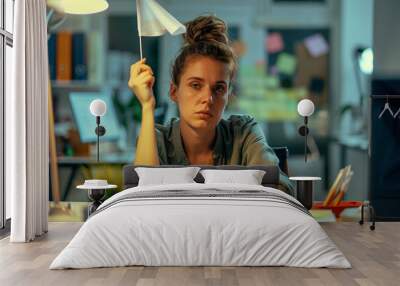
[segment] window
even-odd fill
[[[14,9],[14,0],[0,0],[0,79],[0,229],[4,229],[6,225],[6,221],[10,218],[11,214],[10,209],[10,194],[5,189],[5,181],[4,183],[5,175],[5,157],[4,159],[5,151],[5,101],[11,91],[10,80],[12,65],[13,65],[11,56],[13,44],[13,31]]]

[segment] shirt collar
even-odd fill
[[[171,140],[173,144],[173,148],[169,154],[169,156],[175,158],[173,160],[176,164],[189,165],[189,161],[187,157],[184,149],[180,129],[180,119],[176,119],[171,122],[172,128]],[[225,158],[224,153],[225,148],[224,143],[224,138],[226,138],[223,133],[225,133],[220,121],[216,128],[216,139],[215,144],[213,150],[213,158],[214,164],[226,164],[222,158]]]

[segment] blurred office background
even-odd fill
[[[396,57],[392,51],[400,49],[400,37],[396,28],[400,23],[394,13],[400,9],[400,1],[392,0],[217,0],[192,1],[174,0],[159,0],[160,4],[179,20],[185,22],[203,14],[214,14],[226,21],[233,47],[239,56],[239,75],[225,115],[243,113],[253,115],[261,125],[271,146],[287,146],[290,152],[289,167],[291,175],[312,175],[324,178],[316,186],[314,200],[323,200],[339,169],[350,163],[355,173],[346,199],[363,200],[368,197],[368,110],[372,71],[398,73],[400,57]],[[49,42],[49,55],[61,196],[62,201],[87,201],[86,193],[75,189],[84,179],[107,178],[109,182],[122,186],[122,165],[133,162],[135,141],[140,125],[140,105],[127,86],[130,65],[139,59],[139,45],[136,20],[136,8],[134,0],[112,0],[108,10],[99,14],[84,16],[67,16],[62,23],[53,25]],[[170,66],[181,45],[181,37],[167,35],[160,37],[143,37],[144,55],[156,74],[155,91],[157,103],[156,122],[163,123],[178,114],[176,108],[169,98]],[[101,164],[95,163],[96,139],[94,131],[95,118],[89,114],[88,103],[96,97],[103,98],[110,106],[103,124],[108,131],[101,141]],[[297,102],[304,98],[311,98],[317,108],[309,121],[312,137],[308,145],[309,161],[304,163],[304,141],[297,131],[303,120],[297,113]]]

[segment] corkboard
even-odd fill
[[[328,101],[329,74],[328,73],[328,55],[324,55],[317,57],[312,57],[303,43],[298,43],[295,48],[295,54],[297,58],[297,69],[294,81],[294,85],[298,87],[303,87],[307,88],[309,97],[316,105],[316,106],[323,107],[327,105]]]
[[[311,99],[318,108],[326,108],[329,101],[329,89],[330,91],[329,71],[330,53],[317,57],[313,57],[309,52],[304,44],[304,40],[308,37],[317,34],[321,34],[329,45],[330,39],[330,31],[326,28],[309,28],[311,29],[303,28],[298,29],[294,28],[271,28],[266,30],[266,36],[271,33],[279,33],[282,38],[284,46],[282,50],[276,53],[267,53],[267,73],[271,73],[276,66],[280,54],[284,53],[295,56],[296,62],[296,69],[293,75],[285,75],[279,74],[280,82],[280,87],[285,89],[296,88],[305,88],[307,91],[307,97]]]

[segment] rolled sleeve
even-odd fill
[[[156,125],[156,130],[155,128],[157,145],[158,154],[160,165],[167,165],[168,163],[167,148],[164,136],[164,132],[162,132],[161,128],[164,128],[161,126]]]
[[[252,118],[247,124],[247,132],[245,140],[243,146],[242,154],[244,161],[244,165],[270,165],[279,166],[279,160],[272,148],[268,144],[262,131],[258,123]],[[279,183],[278,188],[283,191],[291,195],[295,194],[294,193],[294,187],[292,183],[289,179],[287,175],[280,170]]]

